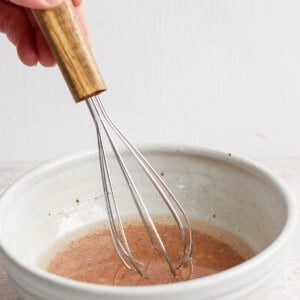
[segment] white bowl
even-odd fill
[[[2,197],[0,204],[0,248],[1,258],[22,299],[46,299],[53,300],[78,299],[133,300],[137,299],[150,300],[156,299],[173,300],[181,299],[192,300],[233,299],[254,300],[263,299],[274,284],[284,264],[292,241],[296,218],[295,201],[283,182],[266,169],[248,160],[226,153],[200,148],[174,147],[148,147],[141,150],[158,171],[165,173],[165,180],[181,201],[189,216],[193,219],[219,225],[243,238],[258,253],[253,258],[231,269],[203,278],[175,284],[141,287],[121,287],[103,286],[79,282],[59,277],[45,271],[38,266],[39,257],[58,239],[63,237],[67,240],[71,231],[106,218],[106,214],[103,197],[97,197],[101,192],[100,177],[96,152],[82,153],[64,157],[45,164],[29,172],[10,187]],[[125,193],[120,171],[113,164],[112,176],[118,180],[120,203],[126,213],[129,206]],[[138,185],[143,187],[150,185],[144,179],[140,179],[140,170],[134,166],[132,173],[138,176]],[[149,202],[151,213],[159,214],[162,208],[159,204],[153,205]],[[146,189],[146,197],[153,197],[151,190]],[[81,200],[78,205],[76,199]]]

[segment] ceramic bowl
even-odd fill
[[[80,228],[86,228],[98,221],[106,220],[105,204],[103,199],[97,153],[89,152],[70,155],[47,163],[31,171],[17,181],[4,193],[0,202],[0,250],[1,258],[18,292],[21,299],[30,299],[63,300],[67,299],[104,300],[151,300],[155,299],[174,300],[206,300],[265,299],[280,274],[292,242],[296,216],[295,201],[283,182],[269,171],[253,162],[232,154],[201,148],[177,147],[143,147],[142,151],[158,172],[164,176],[166,182],[180,200],[191,219],[201,221],[220,226],[240,237],[252,247],[256,253],[254,257],[235,267],[211,276],[175,284],[140,287],[122,287],[104,286],[78,282],[53,275],[42,269],[40,259],[57,240],[68,240],[71,232]],[[157,201],[148,201],[157,198],[139,169],[128,156],[128,162],[139,187],[145,190],[145,196],[150,212],[157,215],[162,213],[164,207]],[[127,196],[121,172],[113,163],[111,169],[112,176],[116,181],[121,208],[124,213],[130,215],[131,201]]]

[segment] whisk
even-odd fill
[[[142,277],[147,275],[143,269],[143,264],[136,259],[133,254],[126,236],[126,230],[121,218],[118,202],[113,189],[111,176],[106,152],[104,148],[103,135],[105,135],[124,176],[129,190],[140,217],[154,248],[163,255],[172,274],[176,277],[176,272],[186,261],[191,261],[193,245],[192,229],[189,219],[180,203],[158,174],[144,157],[115,124],[105,109],[98,94],[106,90],[106,87],[89,46],[78,22],[71,0],[65,0],[61,5],[53,9],[45,10],[34,10],[33,13],[50,46],[67,84],[76,103],[85,100],[96,126],[99,151],[99,158],[103,188],[113,244],[117,254],[124,265],[129,269],[136,270]],[[182,243],[182,251],[177,262],[172,261],[167,249],[146,206],[141,194],[133,179],[117,145],[115,137],[122,141],[134,157],[158,192],[162,200],[168,208],[178,227]]]

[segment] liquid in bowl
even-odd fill
[[[193,222],[193,228],[194,245],[192,262],[187,262],[178,270],[176,279],[171,273],[163,256],[154,249],[143,225],[135,220],[128,220],[125,225],[126,234],[133,254],[142,264],[148,276],[142,277],[134,271],[127,269],[119,259],[114,249],[110,231],[106,225],[97,223],[73,232],[54,244],[42,257],[38,263],[41,267],[54,274],[74,280],[97,284],[125,286],[134,286],[166,284],[198,278],[214,274],[235,266],[254,256],[254,251],[239,237],[212,224],[201,222]],[[156,224],[161,237],[165,244],[171,258],[175,262],[179,260],[182,244],[177,226],[165,220]]]

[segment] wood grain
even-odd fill
[[[78,21],[76,13],[71,0],[65,0],[62,4],[55,8],[46,10],[33,10],[33,13],[50,46],[62,73],[75,101],[85,100],[91,96],[98,94],[106,90],[106,86],[98,68],[87,40]]]

